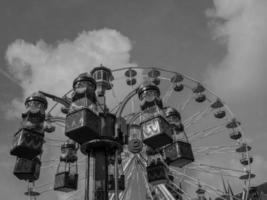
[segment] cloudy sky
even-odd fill
[[[267,42],[266,38],[267,32],[267,0],[259,0],[142,0],[133,1],[129,0],[48,0],[44,1],[28,0],[0,0],[0,24],[2,28],[0,34],[0,105],[1,110],[0,121],[1,128],[0,141],[0,187],[1,199],[12,200],[20,198],[26,186],[11,175],[14,161],[8,154],[13,134],[19,125],[17,112],[21,109],[21,100],[31,92],[40,89],[63,94],[62,88],[70,87],[73,78],[81,72],[88,71],[93,67],[101,63],[111,66],[127,66],[135,64],[142,66],[155,66],[174,70],[188,75],[204,83],[226,101],[237,118],[242,122],[245,133],[256,157],[255,170],[258,177],[255,183],[259,183],[267,180],[267,127],[266,123],[267,113],[267,80],[265,76],[267,72],[266,62]]]

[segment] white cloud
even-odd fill
[[[266,112],[265,106],[267,97],[266,92],[267,81],[266,77],[267,71],[267,58],[266,54],[267,50],[267,42],[266,38],[267,32],[267,0],[213,0],[214,4],[214,8],[208,10],[207,15],[212,25],[213,34],[214,38],[221,42],[226,48],[226,53],[221,62],[216,65],[209,68],[207,74],[207,84],[221,96],[236,107],[233,107],[241,113],[242,123],[246,128],[250,139],[246,139],[247,142],[255,143],[256,138],[264,138],[265,132],[264,119]],[[266,158],[262,151],[262,156],[258,155],[254,156],[254,161],[252,165],[252,171],[256,174],[256,178],[251,182],[256,185],[262,182],[266,181],[267,165]],[[230,164],[236,167],[240,166],[240,162],[236,161]],[[254,148],[260,148],[259,145]]]
[[[267,0],[214,0],[214,8],[207,11],[207,15],[213,24],[214,37],[224,42],[227,52],[224,58],[218,65],[208,69],[207,82],[213,89],[226,99],[238,99],[242,96],[247,94],[251,97],[256,94],[259,94],[267,85],[265,76],[267,72],[267,58],[266,54],[267,50],[267,42],[266,38],[267,32],[267,15],[266,11],[267,7]]]
[[[17,40],[8,46],[6,53],[6,59],[8,63],[8,68],[9,72],[6,77],[15,80],[22,87],[23,96],[12,100],[9,106],[8,105],[2,106],[7,113],[8,117],[15,117],[19,118],[20,114],[24,109],[23,99],[35,91],[41,90],[61,96],[72,87],[72,82],[80,73],[89,72],[95,67],[101,64],[105,65],[110,68],[132,66],[130,62],[130,52],[132,48],[130,40],[117,31],[109,29],[100,29],[102,30],[88,31],[82,31],[73,41],[65,40],[57,42],[57,44],[49,44],[42,40],[39,41],[35,44],[30,43],[23,40]],[[65,199],[70,195],[59,194],[56,199]],[[129,92],[120,87],[118,92],[122,93]],[[53,157],[55,155],[48,152],[47,157]],[[39,179],[42,183],[47,178],[43,177]]]
[[[55,94],[62,95],[71,88],[73,79],[79,74],[83,72],[90,72],[92,68],[102,64],[106,65],[108,67],[122,67],[129,66],[130,53],[129,53],[132,47],[130,40],[117,31],[109,29],[100,29],[102,30],[88,31],[83,31],[72,41],[66,40],[60,41],[56,44],[47,44],[45,41],[41,40],[35,44],[29,43],[23,40],[17,40],[10,44],[6,52],[6,57],[8,64],[8,69],[10,73],[19,83],[23,90],[23,98],[38,90],[48,91]],[[19,114],[15,111],[21,111],[22,105],[21,100],[13,100],[12,108],[8,108],[10,116]]]

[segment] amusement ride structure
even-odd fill
[[[13,173],[18,179],[28,182],[25,194],[30,200],[43,199],[51,199],[51,195],[60,194],[62,199],[107,200],[136,199],[159,200],[190,199],[245,200],[251,197],[252,189],[250,182],[255,176],[250,169],[253,159],[250,154],[251,148],[246,142],[240,123],[222,100],[196,80],[177,72],[151,67],[129,67],[112,70],[100,64],[89,73],[82,73],[73,82],[73,87],[62,98],[43,91],[35,92],[25,100],[26,111],[22,114],[21,126],[15,134],[10,154],[17,157]],[[47,177],[49,173],[45,170],[52,171],[55,175],[51,177]]]

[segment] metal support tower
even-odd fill
[[[86,181],[85,196],[85,200],[108,200],[108,187],[107,182],[108,176],[107,153],[105,149],[99,149],[90,150],[87,155],[87,164],[86,177],[87,175]]]
[[[87,144],[83,145],[82,149],[83,148],[82,152],[87,155],[86,181],[85,196],[85,200],[109,200],[108,193],[108,154],[111,154],[110,149],[111,146],[114,146],[114,141],[109,140],[105,141],[101,140],[102,141],[94,141]],[[114,174],[115,180],[115,200],[118,200],[118,172],[117,170],[118,166],[118,162],[117,160],[118,156],[118,152],[116,149],[115,152]],[[102,97],[97,97],[99,103],[99,107],[98,109],[103,111],[108,112],[106,105],[105,96],[100,96]]]

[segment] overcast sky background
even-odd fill
[[[267,81],[265,77],[267,73],[266,60],[267,36],[267,0],[261,0],[122,0],[48,0],[44,1],[36,0],[0,0],[0,23],[1,27],[0,38],[0,102],[1,108],[0,123],[1,127],[0,142],[0,190],[1,198],[8,200],[21,199],[22,192],[26,187],[12,175],[14,160],[8,153],[12,138],[19,125],[18,120],[13,117],[19,109],[21,100],[34,90],[43,89],[63,94],[65,86],[70,87],[72,80],[77,74],[86,71],[100,63],[112,66],[127,66],[134,63],[140,66],[155,66],[174,70],[183,73],[203,82],[225,100],[240,121],[256,156],[256,160],[254,168],[257,178],[254,184],[267,181],[267,126],[266,122],[267,114]]]

